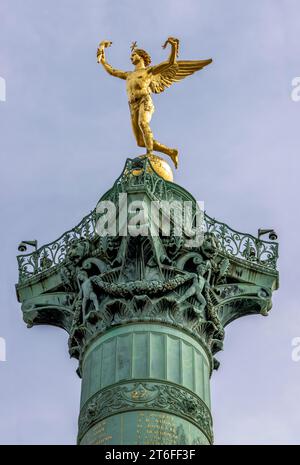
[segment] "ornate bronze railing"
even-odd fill
[[[205,214],[205,232],[213,234],[217,240],[221,251],[232,257],[243,259],[259,265],[269,269],[276,270],[276,266],[278,257],[278,243],[262,240],[255,237],[250,234],[245,234],[232,229],[229,226],[214,219]]]
[[[204,226],[205,232],[213,234],[217,241],[220,251],[229,256],[245,260],[263,267],[270,270],[276,270],[276,266],[278,255],[278,244],[273,242],[263,241],[249,234],[245,234],[235,231],[225,224],[211,218],[206,213],[204,216],[205,225]],[[58,239],[41,247],[37,250],[31,253],[17,256],[19,271],[19,283],[23,282],[61,264],[64,260],[66,256],[66,252],[71,242],[83,238],[92,239],[96,238],[96,210],[93,210],[90,214],[83,218],[81,222],[74,228],[66,232]]]
[[[66,256],[67,250],[72,241],[82,238],[91,239],[95,237],[96,217],[96,211],[94,210],[89,215],[85,216],[79,224],[74,228],[66,232],[56,240],[39,248],[39,249],[31,253],[17,256],[19,271],[19,284],[45,271],[55,267],[63,262]]]

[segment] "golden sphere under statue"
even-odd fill
[[[146,156],[150,162],[152,167],[155,172],[156,173],[165,180],[171,182],[173,182],[173,173],[171,168],[169,164],[161,157],[157,155],[153,154],[149,154],[145,155],[142,155],[137,158],[140,158],[145,159]],[[137,169],[136,169],[132,171],[133,176],[138,176],[141,174],[141,170]],[[148,167],[148,171],[151,172],[151,169],[149,165]]]
[[[149,157],[148,158],[154,171],[160,176],[167,181],[173,182],[173,173],[171,168],[169,164],[161,157],[157,155],[151,154],[147,156]]]

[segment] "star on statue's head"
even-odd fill
[[[132,42],[131,47],[131,52],[133,52],[137,47],[137,41],[133,41],[135,42]]]

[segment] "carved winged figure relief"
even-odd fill
[[[104,41],[100,43],[97,51],[97,61],[102,64],[105,69],[110,75],[126,80],[126,86],[130,110],[132,126],[138,147],[146,147],[148,155],[155,151],[161,152],[170,156],[177,169],[178,162],[178,150],[164,145],[154,139],[150,126],[150,122],[154,111],[154,107],[151,96],[151,93],[159,94],[171,85],[200,70],[212,62],[212,59],[192,61],[184,60],[177,61],[179,44],[179,40],[173,37],[169,37],[163,46],[164,49],[169,44],[171,47],[171,52],[168,60],[157,65],[151,66],[151,57],[145,50],[137,48],[136,42],[133,43],[131,49],[131,61],[135,68],[133,71],[122,71],[114,68],[106,62],[105,49],[113,43],[109,41]]]

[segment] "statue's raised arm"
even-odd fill
[[[194,73],[200,70],[211,63],[213,59],[199,60],[181,60],[177,61],[176,58],[178,54],[179,44],[179,40],[171,37],[169,37],[163,46],[164,49],[168,43],[171,44],[172,48],[170,57],[168,61],[152,67],[151,71],[153,75],[152,81],[150,87],[152,92],[157,94],[162,92],[169,87],[175,82],[177,82]],[[175,58],[173,57],[175,52]]]
[[[149,70],[153,76],[158,75],[165,71],[170,70],[177,67],[176,60],[178,56],[179,42],[179,40],[173,37],[169,37],[163,45],[162,48],[166,48],[169,43],[171,46],[171,50],[170,55],[168,61],[163,62],[157,65],[151,67]]]
[[[124,71],[113,68],[110,64],[107,63],[105,55],[105,48],[112,46],[112,42],[106,40],[101,42],[100,43],[97,50],[97,62],[102,64],[104,68],[110,75],[126,80],[127,76],[128,73]]]

